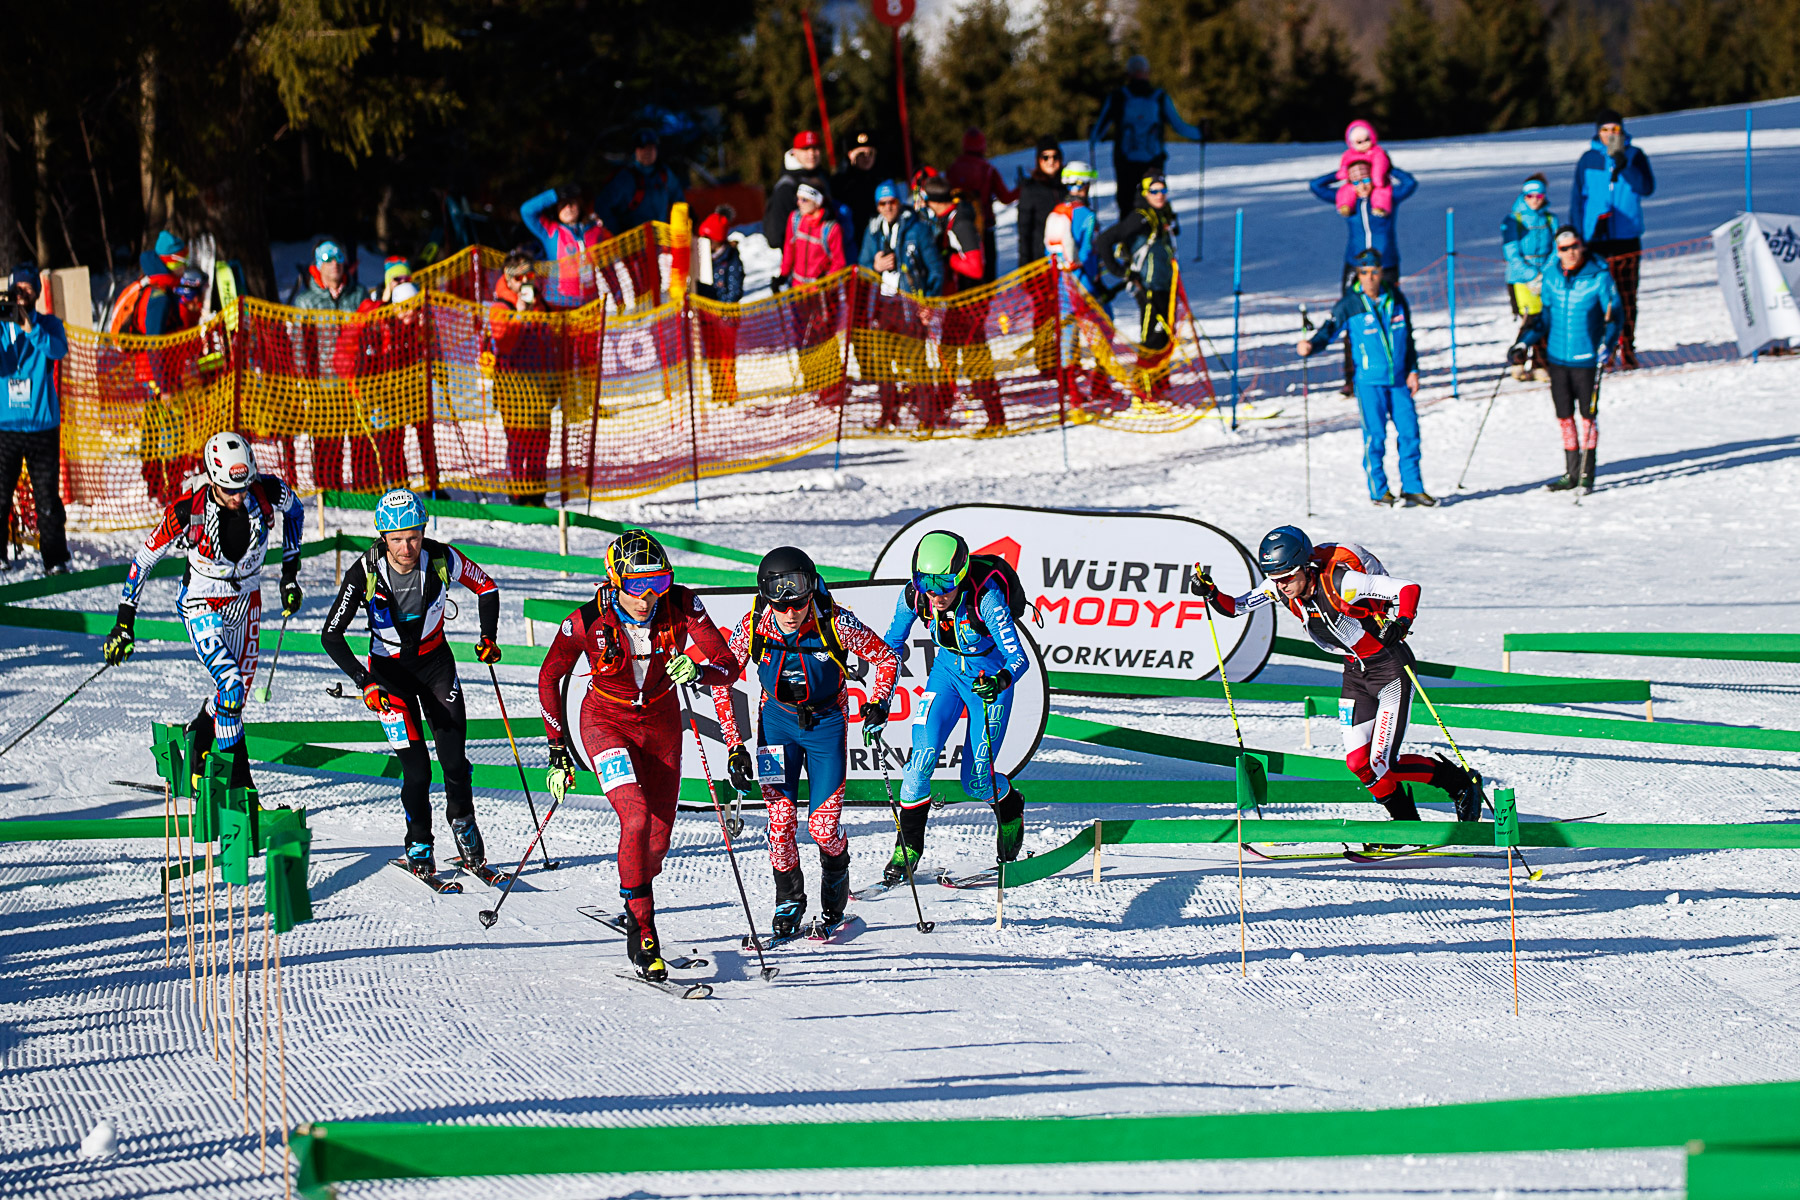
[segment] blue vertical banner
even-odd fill
[[[1234,431],[1237,427],[1237,409],[1240,391],[1239,353],[1243,235],[1243,209],[1237,208],[1235,217],[1233,287],[1233,302],[1232,409],[1231,426]]]
[[[1456,323],[1456,253],[1454,226],[1454,208],[1446,208],[1446,253],[1452,387],[1453,399],[1460,398],[1457,352]]]

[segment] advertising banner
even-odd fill
[[[1049,695],[1042,657],[1028,630],[1022,630],[1025,650],[1031,662],[1029,673],[1015,685],[1009,722],[995,758],[999,771],[1010,776],[1029,762],[1042,738],[1049,710]],[[898,797],[899,777],[911,752],[913,726],[921,713],[928,675],[936,654],[925,631],[916,624],[905,647],[884,737],[891,754],[888,763]],[[896,582],[831,583],[831,595],[879,636],[885,635],[904,585]],[[880,779],[882,768],[874,750],[864,748],[861,733],[861,706],[873,680],[867,664],[853,655],[848,665],[854,677],[848,683],[848,776],[853,779]],[[725,782],[727,745],[723,742],[711,693],[688,693],[714,783]],[[727,637],[749,612],[755,596],[754,589],[697,589],[710,617]],[[758,674],[753,663],[732,689],[735,718],[741,735],[755,754],[755,715],[762,702]],[[968,718],[966,710],[944,747],[933,778],[959,780]],[[579,729],[576,713],[584,686],[575,674],[563,681],[565,707],[572,728]],[[703,775],[691,733],[683,728],[683,777],[698,779]],[[584,768],[591,769],[592,756],[577,734],[572,748]]]
[[[1742,214],[1713,231],[1719,286],[1732,322],[1741,355],[1749,356],[1774,343],[1800,337],[1800,310],[1796,309],[1793,287],[1800,282],[1800,243],[1795,238],[1800,219],[1779,214]]]
[[[974,553],[1002,557],[1016,569],[1043,623],[1036,626],[1029,610],[1025,619],[1050,670],[1185,680],[1217,679],[1218,665],[1205,605],[1189,589],[1197,564],[1207,566],[1221,589],[1241,596],[1262,580],[1251,553],[1229,533],[1195,519],[1158,514],[1037,509],[1002,505],[959,505],[933,511],[909,523],[883,548],[872,573],[875,579],[908,579],[914,547],[927,532],[943,528],[963,536]],[[1274,608],[1265,606],[1246,618],[1213,617],[1231,681],[1253,678],[1271,654],[1275,629]]]

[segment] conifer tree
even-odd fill
[[[1540,0],[1460,0],[1451,28],[1449,49],[1452,120],[1463,131],[1492,131],[1546,124],[1553,113],[1547,48],[1548,20]]]
[[[1591,121],[1600,109],[1613,105],[1612,65],[1607,57],[1603,30],[1592,9],[1585,3],[1577,2],[1566,7],[1555,22],[1548,50],[1553,109],[1550,119],[1559,124],[1579,124]]]
[[[925,160],[943,168],[959,154],[964,132],[971,127],[983,129],[993,152],[1014,148],[1034,137],[1020,119],[1017,67],[1024,37],[1007,27],[1008,9],[1000,0],[971,0],[948,21],[927,72],[924,120],[914,124]]]
[[[1041,0],[1039,22],[1028,34],[1020,54],[1017,122],[1024,141],[1050,135],[1067,141],[1086,137],[1106,94],[1119,85],[1123,77],[1120,57],[1112,36],[1111,15],[1106,0]]]
[[[1272,135],[1268,104],[1276,73],[1268,40],[1243,0],[1171,0],[1167,3],[1140,3],[1128,48],[1144,54],[1150,60],[1153,81],[1168,90],[1185,119],[1193,123],[1209,120],[1215,138],[1245,140]]]
[[[1448,130],[1451,115],[1448,104],[1447,61],[1442,31],[1427,0],[1403,0],[1390,14],[1384,42],[1377,54],[1379,80],[1375,105],[1376,120],[1383,137],[1401,139],[1435,136]]]
[[[1279,8],[1274,50],[1278,74],[1272,90],[1268,123],[1270,136],[1277,140],[1326,141],[1340,136],[1348,120],[1355,114],[1361,83],[1342,32],[1332,22],[1316,23],[1317,11],[1311,0],[1286,0]]]

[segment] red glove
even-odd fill
[[[475,649],[476,656],[481,663],[491,665],[499,662],[502,656],[500,646],[491,638],[483,636],[478,639]]]
[[[363,686],[363,699],[366,706],[372,712],[381,713],[390,711],[390,698],[376,681],[371,680]]]

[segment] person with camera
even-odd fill
[[[778,938],[799,932],[808,902],[797,840],[796,800],[802,767],[809,784],[809,830],[820,857],[820,929],[829,931],[842,922],[849,891],[849,844],[839,825],[847,775],[848,656],[854,653],[874,668],[874,679],[858,715],[865,744],[872,744],[882,731],[900,662],[895,651],[829,594],[810,555],[786,545],[767,552],[758,567],[758,593],[751,610],[732,632],[729,647],[733,659],[758,675],[760,702],[753,731],[740,730],[729,681],[711,689],[732,783],[740,792],[759,791],[766,805],[776,904],[772,927]],[[781,776],[757,771],[745,737],[754,731],[758,752]]]
[[[584,217],[582,189],[566,185],[545,191],[527,200],[519,210],[520,219],[542,247],[549,266],[545,289],[547,302],[557,308],[576,308],[598,297],[595,266],[590,252],[611,236],[602,221],[590,211]]]
[[[60,403],[54,365],[65,357],[69,346],[61,319],[34,311],[40,290],[36,265],[21,262],[11,273],[7,295],[0,305],[0,375],[6,383],[5,405],[0,418],[0,570],[10,566],[5,557],[15,487],[22,467],[29,473],[39,536],[39,549],[46,574],[65,574],[71,570],[65,531],[65,513],[59,493]]]

